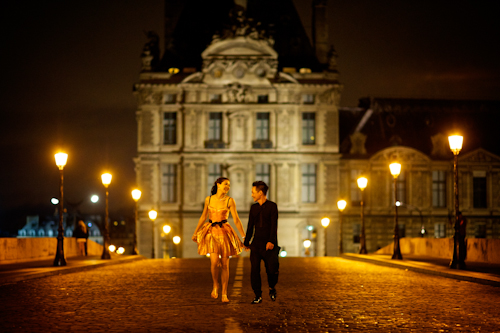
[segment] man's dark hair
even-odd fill
[[[258,191],[262,191],[264,195],[266,195],[268,190],[268,187],[266,183],[262,181],[256,181],[254,182],[253,182],[252,186],[255,186],[257,190]]]

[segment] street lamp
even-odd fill
[[[327,228],[330,222],[330,219],[327,217],[326,217],[321,220],[322,227],[323,226],[325,231],[324,236],[324,256],[327,256]]]
[[[163,227],[163,231],[165,238],[164,259],[165,258],[170,258],[170,251],[169,242],[169,238],[168,236],[171,230],[171,227],[168,225],[164,225]]]
[[[136,255],[139,254],[137,247],[137,235],[138,215],[138,200],[140,199],[141,195],[142,194],[140,190],[136,189],[135,188],[132,192],[132,197],[135,202],[135,222],[134,229],[133,248],[132,255]]]
[[[465,269],[465,249],[466,251],[464,236],[463,238],[460,234],[459,207],[459,199],[458,176],[458,155],[462,149],[463,141],[463,136],[455,135],[448,137],[449,141],[450,148],[454,155],[454,178],[455,212],[455,224],[454,243],[454,247],[453,258],[450,264],[450,268],[459,269]]]
[[[154,240],[155,236],[154,234],[155,224],[154,222],[157,217],[158,213],[153,209],[148,212],[148,215],[152,222],[152,259],[156,258],[155,257]]]
[[[393,254],[392,259],[403,259],[400,249],[399,237],[398,214],[398,210],[397,187],[397,178],[401,171],[401,164],[397,163],[393,163],[389,165],[390,171],[394,178],[394,199],[395,213],[394,238]]]
[[[178,251],[178,247],[177,247],[180,242],[181,242],[181,238],[178,236],[174,236],[173,238],[173,242],[175,245],[175,256],[178,257],[179,257]]]
[[[362,254],[367,254],[366,243],[365,229],[364,214],[364,207],[363,194],[364,190],[367,186],[368,181],[366,177],[361,177],[357,179],[358,188],[359,187],[361,191],[361,223],[362,221],[361,230],[360,249],[359,253]]]
[[[309,251],[309,249],[311,246],[312,242],[308,239],[307,238],[304,242],[304,246],[306,249],[306,251]]]
[[[60,189],[59,212],[59,221],[57,241],[57,247],[56,256],[54,262],[54,266],[66,266],[66,261],[64,253],[64,247],[63,243],[64,239],[63,232],[64,232],[63,225],[63,218],[64,208],[63,201],[64,203],[63,178],[63,169],[67,162],[68,154],[60,152],[60,153],[55,154],[55,160],[56,164],[59,169],[60,173]]]
[[[106,190],[105,201],[105,210],[104,233],[104,237],[103,252],[101,258],[102,259],[111,259],[110,253],[108,247],[110,242],[109,233],[109,194],[108,187],[111,183],[112,175],[108,173],[105,173],[101,175],[102,184],[103,184]]]
[[[339,210],[339,231],[340,229],[339,236],[339,254],[341,254],[343,253],[343,249],[342,236],[343,235],[342,230],[342,215],[343,211],[346,207],[347,202],[344,200],[340,200],[337,202],[337,206]]]

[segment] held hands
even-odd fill
[[[197,242],[197,235],[195,234],[193,234],[192,239],[194,242]]]
[[[269,241],[266,245],[266,251],[268,250],[272,250],[274,248],[274,244],[270,242]]]

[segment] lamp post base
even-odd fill
[[[57,239],[57,249],[56,256],[54,261],[53,266],[66,266],[66,261],[64,253],[63,238],[58,236]]]

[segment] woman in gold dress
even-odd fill
[[[230,188],[230,182],[228,178],[221,177],[216,180],[211,191],[212,195],[206,197],[203,212],[192,237],[193,241],[198,242],[198,254],[203,255],[210,254],[211,268],[213,283],[212,298],[218,298],[218,293],[219,289],[218,278],[220,272],[222,285],[221,294],[222,302],[229,302],[227,295],[227,289],[229,278],[229,257],[241,253],[243,249],[243,244],[232,227],[227,222],[230,213],[231,213],[236,226],[243,238],[245,234],[242,224],[237,212],[234,199],[227,195]],[[207,217],[210,219],[206,222]]]

